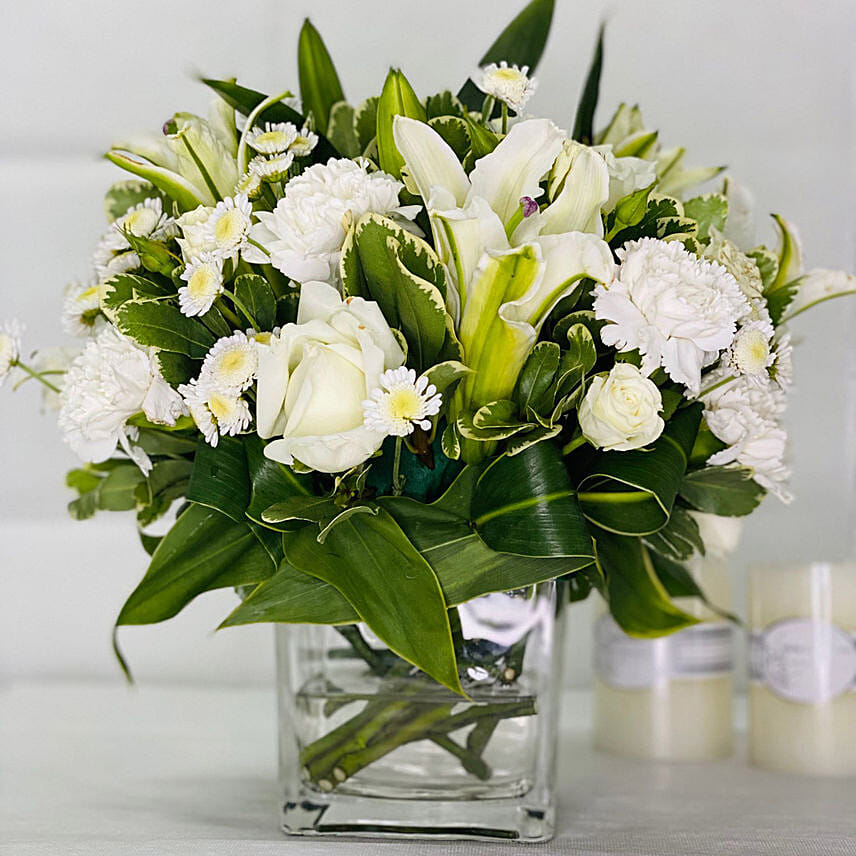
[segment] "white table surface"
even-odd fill
[[[727,762],[676,766],[618,760],[593,751],[589,738],[590,696],[583,692],[567,694],[560,758],[560,823],[555,841],[544,845],[346,841],[287,839],[279,832],[275,772],[275,708],[273,692],[260,689],[163,687],[145,686],[130,690],[119,684],[14,683],[0,688],[0,852],[5,856],[174,856],[259,856],[263,854],[358,856],[482,856],[523,852],[557,854],[651,856],[731,856],[856,856],[856,780],[810,780],[776,775],[747,767],[740,756]]]

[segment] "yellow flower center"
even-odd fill
[[[227,419],[233,412],[235,407],[235,403],[234,399],[224,396],[216,392],[212,392],[208,398],[207,404],[212,414],[219,420]]]
[[[232,245],[238,242],[242,237],[245,227],[245,218],[243,212],[238,209],[234,208],[225,211],[218,219],[214,229],[214,235],[215,239],[219,245]]]
[[[219,361],[219,367],[223,372],[231,374],[243,371],[247,365],[248,355],[242,351],[231,351],[223,355]]]
[[[282,131],[276,130],[264,132],[256,137],[256,143],[263,147],[277,148],[283,150],[287,148],[291,141],[290,136]]]
[[[521,77],[520,72],[512,68],[498,68],[493,73],[498,79],[504,82],[517,82]]]
[[[422,404],[422,400],[418,393],[412,389],[405,388],[394,390],[389,394],[388,405],[388,412],[392,418],[410,421],[419,418],[420,409]]]
[[[159,219],[158,213],[153,209],[144,207],[129,213],[122,220],[122,227],[134,235],[140,237],[144,237],[150,234],[156,226]]]
[[[195,298],[206,297],[217,291],[219,284],[219,280],[216,273],[211,267],[205,266],[201,266],[196,268],[190,277],[187,286],[189,294]]]

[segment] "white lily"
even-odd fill
[[[609,195],[609,174],[603,157],[589,149],[567,142],[562,132],[549,120],[528,120],[516,124],[491,154],[479,159],[469,177],[449,145],[427,124],[398,115],[394,124],[394,141],[406,164],[408,176],[426,202],[437,249],[453,287],[447,290],[449,305],[468,365],[476,371],[458,387],[455,403],[456,412],[470,411],[490,401],[510,397],[520,371],[550,310],[583,278],[609,283],[613,270],[612,252],[602,238],[601,207]],[[541,211],[535,202],[543,193],[540,181],[550,172],[551,201]]]

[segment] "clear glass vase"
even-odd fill
[[[554,826],[554,776],[558,706],[561,693],[562,603],[555,581],[517,591],[487,595],[457,607],[451,614],[465,699],[450,692],[393,654],[363,626],[279,625],[276,630],[278,671],[280,767],[283,830],[289,834],[387,837],[500,839],[537,842],[551,838]]]

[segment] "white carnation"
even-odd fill
[[[142,450],[132,447],[130,441],[136,439],[137,430],[126,424],[130,417],[142,411],[150,421],[172,426],[185,411],[181,398],[161,377],[156,361],[150,352],[139,347],[110,325],[91,341],[69,367],[65,375],[58,421],[66,441],[83,460],[100,463],[110,457],[118,444],[147,473],[151,462]]]
[[[271,264],[290,278],[301,283],[313,280],[335,284],[338,279],[338,265],[348,222],[369,212],[413,218],[419,208],[400,206],[398,196],[403,184],[384,172],[368,173],[367,162],[358,162],[348,159],[331,159],[325,164],[313,165],[285,184],[285,195],[278,203],[273,212],[258,212],[259,223],[252,228],[250,235],[253,240],[265,248],[269,256],[254,246],[247,247],[242,254],[246,261]]]
[[[642,372],[649,375],[662,366],[673,380],[686,385],[693,394],[700,390],[701,369],[715,361],[721,351],[729,347],[734,339],[738,320],[750,312],[750,307],[733,276],[721,265],[697,258],[678,243],[644,238],[630,243],[618,252],[621,263],[615,280],[607,286],[600,285],[595,289],[595,307],[596,318],[610,322],[600,331],[603,343],[623,351],[638,350],[642,356]]]

